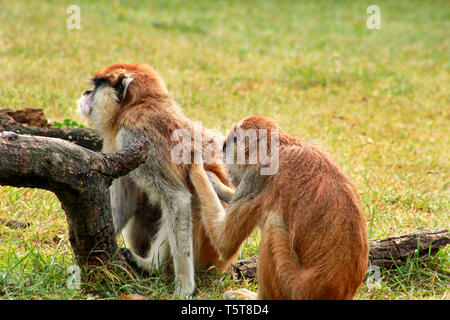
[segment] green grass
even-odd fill
[[[188,116],[224,134],[233,124],[250,115],[261,114],[275,118],[286,131],[302,138],[315,141],[326,147],[360,190],[371,239],[409,232],[421,227],[449,227],[449,172],[450,102],[449,51],[450,7],[447,1],[376,1],[381,11],[381,30],[367,30],[366,25],[368,3],[361,1],[207,1],[189,2],[181,1],[115,1],[10,1],[3,3],[0,12],[0,107],[40,107],[51,120],[61,123],[68,119],[85,126],[90,125],[76,113],[76,101],[97,69],[121,62],[152,64],[165,78],[169,88]],[[0,187],[0,218],[31,222],[32,226],[24,230],[16,230],[0,225],[0,296],[6,299],[119,298],[122,293],[136,293],[157,299],[172,298],[173,285],[171,274],[136,280],[128,275],[99,270],[99,282],[79,290],[68,290],[66,283],[68,277],[67,268],[74,263],[68,239],[64,213],[55,195],[41,190]],[[407,266],[391,271],[383,270],[381,289],[370,289],[364,284],[357,294],[359,299],[448,299],[449,283],[448,249],[444,249],[431,262],[412,257]],[[197,298],[216,299],[229,287],[255,288],[254,283],[237,281],[228,274],[218,275],[208,272],[197,274]],[[66,7],[77,3],[81,9],[81,30],[66,29]],[[242,248],[242,258],[256,253],[259,236],[257,232]]]

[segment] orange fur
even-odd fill
[[[263,117],[252,117],[241,122],[239,129],[274,129],[279,131],[279,170],[272,176],[263,176],[259,174],[260,162],[253,164],[231,165],[230,173],[243,172],[241,176],[231,176],[239,183],[233,198],[225,210],[221,207],[215,194],[201,165],[191,164],[190,176],[200,199],[205,226],[215,247],[225,260],[231,256],[257,225],[262,226],[262,238],[259,251],[258,268],[259,291],[258,298],[265,299],[352,299],[362,282],[366,272],[368,257],[368,242],[366,226],[358,193],[347,177],[327,153],[319,147],[284,133],[273,120]],[[246,147],[247,157],[251,141],[247,142]]]
[[[125,98],[121,101],[116,113],[110,117],[103,131],[106,140],[114,141],[120,128],[126,126],[135,130],[144,136],[151,136],[154,141],[158,141],[159,152],[167,159],[166,164],[167,174],[175,177],[176,180],[180,180],[193,192],[193,188],[189,179],[188,165],[182,163],[177,165],[170,161],[170,151],[177,142],[171,140],[171,134],[177,129],[186,129],[193,135],[194,123],[186,117],[169,93],[163,80],[152,67],[144,64],[116,64],[96,73],[94,79],[107,79],[113,88],[124,75],[134,78],[129,86]],[[201,222],[198,205],[194,196],[192,203],[193,232],[194,250],[197,268],[205,268],[213,264],[220,271],[224,270],[238,254],[238,250],[226,260],[220,259],[218,254],[214,249]],[[224,184],[228,184],[228,177],[221,163],[206,164],[204,168],[214,173]],[[211,142],[213,138],[203,141],[203,147]],[[208,133],[202,128],[203,135],[208,137]]]

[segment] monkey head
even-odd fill
[[[151,66],[143,64],[115,64],[103,70],[98,71],[91,80],[93,87],[83,92],[81,97],[78,102],[78,112],[90,120],[101,135],[113,129],[117,126],[117,122],[121,112],[128,108],[138,104],[144,103],[152,99],[156,99],[169,96],[165,83],[155,70]]]
[[[278,159],[279,135],[281,130],[276,122],[268,117],[259,116],[255,116],[243,120],[234,127],[227,137],[223,146],[223,151],[228,173],[230,174],[233,184],[238,185],[245,173],[250,169],[260,169],[267,166],[278,169]],[[264,169],[260,173],[264,175]],[[276,167],[272,167],[275,163]]]

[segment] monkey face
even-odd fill
[[[80,114],[91,120],[96,128],[103,132],[109,124],[120,107],[120,105],[124,100],[127,94],[128,88],[133,79],[126,75],[124,75],[113,85],[108,77],[94,77],[92,80],[94,87],[83,92],[81,97],[78,102],[78,109]]]
[[[224,157],[227,171],[231,179],[232,184],[236,186],[239,185],[243,175],[245,172],[245,168],[241,167],[241,165],[237,165],[236,159],[237,157],[237,138],[234,134],[234,129],[228,136],[224,142],[222,150]]]
[[[223,147],[227,169],[232,179],[233,184],[237,185],[246,172],[252,168],[259,168],[262,175],[270,175],[275,174],[278,169],[279,131],[280,130],[277,124],[269,118],[263,117],[251,117],[242,121],[231,131],[226,140]]]
[[[114,95],[116,95],[109,82],[107,78],[99,78],[101,79],[94,78],[92,81],[94,87],[83,92],[81,97],[78,101],[78,109],[81,115],[90,118],[94,109],[96,110],[102,108],[103,105],[108,104],[116,104],[118,101],[118,97]]]
[[[257,145],[257,132],[253,130],[243,130],[239,125],[230,132],[225,142],[222,149],[225,159],[226,167],[229,174],[234,185],[238,185],[240,182],[243,176],[250,166],[254,166],[257,165],[257,159],[254,157],[257,156],[257,148],[254,147]]]
[[[169,96],[164,82],[153,68],[144,64],[116,64],[97,72],[91,81],[94,87],[88,90],[84,91],[78,102],[78,109],[80,114],[91,120],[98,131],[102,134],[107,130],[115,127],[118,112],[120,110],[145,101],[149,99],[158,99],[163,96]]]

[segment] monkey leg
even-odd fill
[[[190,193],[178,191],[170,193],[173,197],[170,200],[162,201],[161,205],[162,215],[160,221],[160,227],[154,240],[151,248],[147,255],[143,258],[134,254],[133,257],[139,267],[150,272],[156,270],[160,270],[165,268],[170,252],[172,256],[175,270],[175,294],[181,297],[186,297],[193,293],[195,288],[194,273],[194,258],[192,234],[192,227],[190,207]]]
[[[170,249],[173,259],[175,274],[175,294],[182,297],[188,296],[193,293],[195,288],[194,273],[194,255],[192,234],[191,205],[191,194],[187,191],[177,191],[172,194],[172,198],[163,202],[163,218],[167,228]]]
[[[165,219],[162,217],[159,229],[152,243],[151,247],[146,256],[146,261],[147,265],[150,270],[156,270],[165,271],[170,257],[170,248],[168,238],[168,227]]]
[[[150,247],[151,241],[152,239],[148,233],[144,232],[139,232],[142,227],[135,220],[132,216],[128,222],[122,230],[121,234],[125,243],[125,247],[131,250],[135,254],[144,257],[146,252]]]
[[[167,236],[168,238],[167,228],[163,222],[161,209],[158,204],[151,204],[146,196],[142,196],[139,200],[134,213],[122,232],[126,247],[130,249],[133,254],[133,257],[138,267],[149,273],[156,270],[164,271],[170,256],[170,251]]]
[[[124,239],[126,247],[136,254],[142,257],[145,257],[150,249],[153,241],[159,228],[161,216],[161,210],[159,205],[151,204],[145,194],[143,194],[138,200],[135,211],[126,225],[122,230],[122,235]]]

